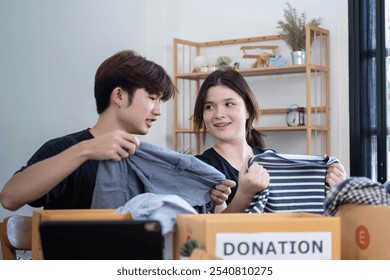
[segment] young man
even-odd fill
[[[168,75],[162,67],[129,50],[125,50],[117,53],[105,60],[98,69],[95,76],[95,95],[97,110],[99,117],[96,123],[93,127],[49,141],[42,146],[27,163],[25,167],[21,168],[6,184],[0,194],[0,202],[5,209],[16,210],[26,204],[47,209],[81,209],[90,208],[94,189],[98,165],[100,160],[120,160],[134,154],[140,142],[134,134],[145,135],[161,113],[161,101],[167,101],[176,94],[176,89]],[[217,185],[212,191],[212,198],[218,204],[224,203],[230,190],[228,182],[227,185]]]

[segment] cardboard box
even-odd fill
[[[390,207],[388,206],[366,205],[347,204],[342,205],[337,215],[341,220],[341,259],[356,260],[360,259],[375,260],[383,259],[390,260]]]
[[[79,210],[37,210],[33,211],[32,232],[32,259],[43,259],[42,250],[39,231],[39,223],[43,221],[69,221],[92,220],[131,220],[131,214],[120,214],[114,213],[115,209],[81,209]]]
[[[177,216],[177,222],[175,258],[180,260],[180,248],[189,239],[197,240],[199,248],[205,251],[206,255],[213,259],[333,259],[340,259],[340,219],[336,217],[326,217],[321,215],[301,213],[292,213],[282,214],[278,213],[256,214],[242,214],[182,214]]]

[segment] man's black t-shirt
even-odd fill
[[[95,182],[99,161],[94,160],[90,160],[85,162],[78,168],[49,192],[44,196],[37,200],[29,203],[30,206],[35,207],[44,207],[44,209],[86,209],[90,208],[95,184]],[[58,154],[70,147],[82,141],[92,139],[93,137],[88,128],[85,130],[54,139],[47,142],[37,151],[27,163],[28,164],[17,172],[19,172],[33,164]],[[45,176],[44,172],[41,176]]]

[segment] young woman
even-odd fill
[[[227,178],[236,182],[236,186],[226,202],[227,207],[224,212],[240,212],[248,206],[256,193],[266,193],[270,180],[269,172],[260,164],[253,164],[247,170],[247,161],[253,156],[264,152],[265,146],[261,133],[252,127],[259,117],[259,107],[255,97],[242,75],[233,69],[214,71],[207,77],[201,87],[195,104],[194,115],[194,124],[196,132],[203,130],[204,138],[207,132],[214,137],[215,141],[213,146],[197,157],[224,173]],[[345,179],[345,169],[340,163],[334,163],[327,168],[326,181],[330,187]],[[217,211],[221,211],[226,205],[221,205]]]

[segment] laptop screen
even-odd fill
[[[161,231],[161,224],[157,221],[141,221],[130,220],[126,221],[45,221],[40,223],[39,227],[41,238],[44,259],[53,260],[158,260],[163,259],[163,237]]]

